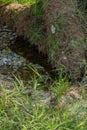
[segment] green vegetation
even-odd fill
[[[56,109],[55,106],[50,106],[48,109],[45,105],[41,105],[43,106],[37,104],[38,100],[38,98],[36,98],[34,102],[28,94],[24,94],[24,92],[26,89],[22,81],[17,80],[17,82],[14,82],[14,88],[10,89],[6,89],[4,86],[0,85],[0,129],[3,130],[15,130],[13,129],[20,130],[86,130],[87,128],[87,116],[86,118],[87,110],[87,105],[85,101],[81,100],[74,103],[72,103],[70,108],[66,108]],[[55,88],[52,88],[51,86],[51,89],[54,93],[54,95],[59,97],[60,99],[60,95],[65,92],[67,87],[69,83],[64,79],[60,78],[55,84]],[[38,86],[38,84],[41,84],[38,81],[33,79],[32,86],[28,86],[28,89],[32,87],[33,90],[36,94],[36,91],[39,91]],[[58,93],[58,90],[60,90],[60,93]],[[50,85],[52,86],[54,87],[54,85]],[[61,89],[58,88],[62,87],[61,88]]]
[[[37,43],[42,41],[42,39],[45,40],[45,34],[41,28],[37,25],[37,26],[33,24],[30,28],[29,26],[28,33],[28,38],[32,45],[33,44],[37,44]]]
[[[87,0],[78,0],[78,4],[80,9],[83,10],[87,11]]]
[[[31,4],[35,3],[36,0],[1,0],[0,3],[1,4],[11,2],[11,3],[16,2],[23,4]]]
[[[69,82],[65,80],[67,79],[63,78],[62,77],[61,75],[59,78],[59,80],[57,80],[51,88],[52,92],[54,92],[56,100],[59,100],[61,96],[65,93],[66,93],[67,89],[69,85]]]
[[[21,80],[16,79],[17,81],[13,83],[13,88],[9,89],[8,89],[0,83],[0,130],[87,130],[87,119],[86,114],[87,116],[87,102],[84,97],[84,93],[82,98],[83,99],[81,99],[77,101],[73,101],[69,106],[61,107],[60,109],[55,107],[58,103],[62,95],[66,93],[67,89],[70,84],[70,82],[61,76],[55,81],[54,82],[50,81],[49,82],[51,83],[47,83],[47,87],[49,91],[54,94],[54,100],[56,101],[55,104],[51,105],[49,106],[51,107],[47,107],[46,104],[41,105],[39,104],[38,106],[38,94],[36,98],[33,101],[30,95],[26,93],[25,95],[24,91],[27,89],[32,89],[35,95],[41,88],[45,85],[41,83],[41,75],[34,68],[30,68],[35,74],[33,78],[29,81],[31,85],[26,86]],[[49,33],[49,36],[46,37],[46,31],[45,34],[42,27],[42,23],[41,25],[37,25],[37,22],[41,20],[42,14],[43,13],[46,2],[46,0],[45,1],[40,4],[42,5],[37,4],[37,0],[0,0],[0,5],[3,5],[4,3],[13,2],[18,2],[22,4],[31,4],[36,3],[32,8],[31,13],[32,11],[32,15],[35,19],[36,25],[34,23],[27,28],[28,32],[29,40],[32,44],[36,44],[40,42],[45,40],[47,41],[48,57],[51,59],[55,59],[55,53],[57,50],[59,46],[58,45],[58,41],[55,36],[54,33]],[[55,27],[58,34],[60,34],[62,29],[62,25],[68,20],[61,16],[59,16],[58,21],[55,25],[53,21],[54,28]],[[75,41],[72,39],[74,43],[73,45],[74,47],[78,47],[83,42]],[[78,15],[79,13],[80,18],[83,18],[82,14],[77,10]],[[86,64],[84,60],[84,64],[87,71],[87,62]],[[87,42],[87,37],[85,42],[86,44]],[[84,24],[86,23],[84,20]],[[71,50],[70,55],[72,52]]]

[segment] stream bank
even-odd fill
[[[86,60],[84,49],[86,46],[86,41],[84,41],[85,34],[82,23],[75,14],[75,9],[73,9],[73,7],[71,3],[66,2],[66,7],[70,6],[69,8],[65,8],[64,12],[63,10],[62,10],[65,5],[65,4],[61,2],[57,2],[56,0],[52,2],[51,0],[52,6],[48,0],[44,13],[38,20],[38,15],[32,14],[33,9],[34,5],[30,6],[27,6],[16,3],[7,5],[1,8],[0,15],[0,19],[2,19],[2,21],[0,21],[1,26],[0,35],[1,36],[0,43],[1,50],[0,51],[0,73],[1,71],[0,78],[1,76],[0,82],[2,83],[6,83],[6,85],[9,89],[12,85],[12,82],[14,82],[14,75],[18,76],[26,85],[30,84],[32,78],[36,76],[42,77],[38,80],[44,85],[42,86],[48,86],[45,88],[48,88],[49,81],[51,77],[50,74],[53,70],[51,69],[56,68],[57,72],[57,77],[62,71],[62,74],[72,80],[73,84],[78,81],[84,81],[85,73],[86,69]],[[49,17],[49,16],[53,18],[55,20],[51,23],[50,24]],[[38,38],[36,34],[41,34]],[[24,39],[29,39],[27,43]],[[59,15],[58,19],[56,18],[57,14]],[[55,74],[56,73],[52,73],[53,78]],[[46,92],[42,92],[44,96]],[[48,94],[46,95],[50,95],[50,93],[48,90]],[[51,63],[52,67],[51,68],[49,63]],[[54,12],[53,13],[53,8],[55,8]],[[70,9],[70,14],[68,14],[68,13]],[[6,17],[5,19],[6,13],[8,17]],[[85,44],[81,44],[83,43],[83,40]],[[56,7],[60,7],[59,9]],[[43,37],[43,35],[45,36],[47,37]],[[61,23],[62,21],[63,20],[63,23]],[[50,100],[48,101],[51,101],[51,97]],[[64,21],[65,18],[66,21]],[[21,39],[22,36],[23,39]],[[31,93],[30,90],[29,93]],[[55,13],[55,18],[54,16]],[[82,46],[77,46],[80,45]]]
[[[45,25],[41,19],[36,18],[34,14],[32,18],[34,25],[38,22],[38,26],[31,26],[31,22],[26,26],[26,22],[29,20],[30,16],[28,11],[27,16],[22,12],[27,12],[26,5],[23,9],[21,4],[17,6],[18,10],[14,11],[14,4],[6,9],[10,11],[3,10],[6,16],[7,15],[6,19],[10,25],[14,26],[14,21],[14,16],[15,11],[17,11],[17,15],[15,23],[17,23],[16,26],[20,33],[19,36],[16,29],[10,28],[1,20],[2,24],[0,27],[0,120],[0,128],[3,130],[15,130],[13,129],[22,130],[36,130],[34,129],[41,130],[59,130],[57,129],[63,130],[67,129],[80,130],[87,130],[87,92],[85,88],[87,88],[87,54],[86,43],[84,47],[86,49],[81,48],[83,44],[79,44],[79,49],[77,44],[72,38],[68,39],[69,33],[74,34],[76,30],[76,36],[83,33],[81,32],[77,33],[81,28],[79,30],[80,24],[76,29],[75,27],[78,22],[77,18],[77,14],[72,14],[73,10],[70,3],[72,1],[64,0],[60,1],[56,0],[46,0],[48,2],[46,7],[44,19]],[[67,24],[62,23],[62,18],[58,16],[58,21],[56,21],[56,16],[58,15],[52,15],[58,13],[64,15],[64,20],[66,19],[67,13],[67,8],[70,14]],[[29,37],[28,41],[24,40],[26,39],[22,34],[26,31],[25,27],[30,27],[29,30]],[[43,37],[41,33],[43,29],[47,39],[43,40],[42,41]],[[54,20],[49,23],[48,14],[53,18],[54,16]],[[58,64],[62,63],[66,66],[62,66],[62,69]],[[7,20],[9,17],[8,15],[11,15],[11,19]],[[40,0],[43,4],[45,0],[44,0]],[[57,25],[53,21],[58,22]],[[57,70],[55,74],[54,68]],[[38,33],[40,34],[37,40]],[[66,41],[69,40],[67,45]],[[75,20],[72,26],[73,20]],[[47,53],[43,53],[44,50]],[[77,73],[79,69],[79,74]],[[21,13],[21,18],[20,15],[20,11]],[[77,45],[77,46],[72,45]]]
[[[28,42],[19,38],[15,38],[14,32],[11,32],[12,37],[13,41],[11,43],[10,41],[11,35],[10,38],[8,37],[7,33],[9,33],[6,28],[6,32],[2,35],[4,35],[3,43],[1,39],[0,44],[1,45],[3,45],[0,51],[0,86],[1,84],[7,89],[13,89],[15,82],[16,81],[19,87],[24,84],[25,88],[24,92],[23,93],[30,96],[33,101],[34,101],[37,95],[39,99],[37,103],[39,105],[45,104],[48,108],[51,105],[55,104],[55,99],[54,94],[50,91],[50,87],[52,80],[51,74],[52,69],[50,65],[47,60],[47,56],[42,54],[39,54],[36,47],[34,46],[30,46]],[[66,98],[71,102],[73,101],[72,94],[75,99],[80,99],[81,95],[80,96],[81,91],[76,87],[78,86],[72,86],[68,91],[66,96],[65,95],[61,97],[60,102],[56,107],[61,107],[65,105],[65,102],[67,102]],[[38,87],[37,93],[33,88],[36,83]],[[3,44],[4,40],[5,42],[7,37],[8,39],[8,41]],[[54,82],[55,84],[56,80],[54,77]]]
[[[56,1],[52,0],[44,1],[44,2],[41,0],[35,7],[35,4],[31,5],[23,5],[16,3],[12,3],[5,6],[0,9],[0,24],[2,25],[6,25],[10,28],[15,32],[17,36],[22,37],[25,39],[28,39],[29,43],[33,45],[37,46],[39,52],[46,54],[53,68],[55,68],[60,72],[61,68],[63,71],[61,72],[73,81],[81,81],[82,78],[85,74],[85,68],[84,61],[86,64],[85,52],[87,47],[86,42],[87,44],[86,35],[86,28],[85,17],[85,13],[81,19],[80,15],[77,12],[78,8],[74,3],[68,0],[59,1],[55,0]],[[36,10],[35,12],[35,8],[36,6]],[[7,16],[7,17],[4,16],[8,15]]]

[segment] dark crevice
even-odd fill
[[[53,67],[49,64],[51,63],[48,63],[48,59],[47,55],[45,55],[41,53],[38,52],[38,50],[37,46],[33,45],[31,45],[28,41],[23,39],[22,37],[18,37],[15,43],[15,44],[10,46],[10,49],[17,54],[22,56],[28,60],[28,61],[33,63],[34,64],[38,64],[44,67],[46,71],[47,70],[49,72],[51,72],[52,68]]]

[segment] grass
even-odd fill
[[[4,86],[0,85],[0,130],[15,130],[13,129],[20,130],[86,130],[87,128],[87,116],[86,118],[87,110],[87,105],[85,101],[81,100],[74,103],[72,103],[70,108],[58,109],[55,108],[55,106],[50,106],[50,108],[48,108],[44,105],[37,105],[37,98],[34,103],[28,95],[23,93],[26,88],[26,86],[24,86],[23,82],[19,80],[16,81],[18,82],[14,82],[14,86],[13,89],[6,89]],[[65,92],[67,87],[69,83],[64,79],[61,78],[54,83],[56,84],[51,87],[51,92],[52,90],[55,96],[55,97],[60,98],[60,95],[64,92]],[[33,80],[33,86],[27,86],[30,87],[28,88],[33,87],[35,92],[38,91],[38,84],[39,84],[38,80]],[[59,95],[58,90],[60,90],[61,91]],[[52,87],[56,86],[55,87],[55,88]]]
[[[70,107],[67,107],[58,109],[54,106],[49,106],[51,107],[47,108],[46,105],[37,105],[38,99],[38,97],[36,98],[34,102],[33,102],[31,98],[28,94],[24,94],[23,92],[25,91],[26,87],[23,83],[23,82],[18,80],[16,83],[15,81],[12,89],[6,89],[6,87],[2,85],[0,85],[0,130],[15,130],[13,129],[20,130],[87,130],[87,116],[86,118],[87,112],[87,101],[86,101],[83,99],[77,101],[70,104]],[[50,91],[55,94],[54,95],[57,102],[63,94],[67,91],[67,87],[68,87],[70,83],[65,79],[61,77],[59,79],[49,86]],[[40,40],[43,38],[44,39],[41,31],[38,27],[34,27],[29,30],[30,35],[32,36],[30,40],[33,42]],[[49,40],[49,50],[48,50],[52,58],[56,50],[57,46],[57,42],[53,35],[50,35],[51,42],[51,44]],[[32,82],[32,86],[30,85],[29,84],[28,88],[32,88],[34,92],[39,91],[38,89],[38,85],[42,87],[43,87],[41,83],[40,83],[38,79],[33,79]],[[23,3],[31,4],[37,1],[34,0],[18,0],[19,3],[25,4]],[[16,2],[17,0],[1,0],[0,3],[1,4],[9,2]],[[60,31],[62,26],[61,24],[63,19],[60,19],[59,24],[59,26],[57,26],[58,31]],[[31,68],[38,77],[41,78],[41,77],[37,71],[32,68]],[[51,46],[54,49],[50,50]],[[36,16],[36,11],[35,14]],[[40,13],[39,16],[41,15]]]
[[[12,3],[17,2],[23,4],[32,4],[36,2],[36,0],[0,0],[0,4],[2,4],[10,2]]]
[[[59,78],[54,84],[51,88],[52,92],[55,94],[55,98],[58,100],[59,100],[61,96],[65,93],[66,93],[68,87],[70,83],[64,78],[63,79],[61,75]]]

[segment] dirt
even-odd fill
[[[75,80],[79,79],[80,81],[81,73],[81,72],[83,68],[81,65],[84,58],[84,49],[81,47],[79,46],[83,43],[80,42],[82,42],[85,36],[84,30],[83,29],[83,25],[81,20],[76,12],[76,9],[74,4],[69,0],[64,0],[60,1],[56,0],[49,0],[47,4],[44,15],[45,23],[47,30],[47,34],[52,36],[55,37],[56,41],[54,51],[52,55],[52,50],[50,53],[50,48],[52,45],[49,35],[48,38],[48,45],[50,41],[50,45],[51,44],[48,49],[48,54],[51,53],[50,56],[51,62],[53,66],[57,68],[57,69],[61,67],[61,63],[63,65],[66,70],[65,70],[68,75],[71,79]],[[53,25],[55,29],[55,33],[52,33],[52,27]],[[77,43],[80,43],[77,47],[73,46]]]
[[[80,100],[81,100],[82,96],[82,91],[80,87],[75,85],[74,85],[72,86],[71,86],[68,88],[66,93],[62,95],[58,102],[58,104],[54,107],[59,108],[63,108],[65,106],[69,105],[73,102]]]
[[[23,5],[16,3],[12,3],[14,4],[9,4],[0,8],[0,24],[2,25],[6,25],[10,28],[14,30],[17,34],[19,36],[25,36],[26,34],[26,30],[29,19],[28,17],[29,15],[28,10],[30,10],[28,6],[27,5]]]
[[[76,13],[76,9],[74,4],[73,6],[73,3],[69,0],[64,0],[60,1],[56,0],[52,0],[48,1],[46,8],[44,17],[46,18],[45,20],[47,24],[45,24],[49,27],[47,28],[49,32],[52,24],[54,24],[55,27],[55,24],[61,24],[61,29],[62,35],[60,35],[61,37],[60,36],[60,41],[63,42],[68,41],[68,39],[70,36],[71,35],[72,37],[80,40],[81,39],[84,37],[84,33],[82,27],[83,25],[81,23],[80,19],[79,19],[77,14]],[[51,19],[53,19],[52,23],[51,21],[50,18]],[[56,33],[58,34],[57,31]],[[58,35],[57,36],[59,39]],[[62,23],[59,23],[60,22]]]
[[[46,5],[42,14],[39,18],[33,14],[32,13],[33,6],[22,5],[17,3],[10,4],[0,8],[0,24],[7,25],[15,31],[18,36],[21,36],[25,38],[29,38],[32,36],[30,35],[29,37],[28,31],[30,28],[30,27],[38,24],[39,28],[45,33],[45,38],[43,39],[38,40],[32,44],[38,45],[37,46],[39,51],[48,55],[48,58],[53,67],[60,71],[62,65],[64,69],[63,72],[65,74],[73,80],[81,80],[81,76],[85,74],[82,72],[84,69],[82,64],[85,59],[84,53],[84,49],[82,45],[83,42],[85,37],[85,31],[83,28],[82,20],[80,18],[77,13],[77,11],[74,4],[69,0],[64,0],[60,1],[56,0],[48,0]],[[76,45],[77,43],[77,47]]]

